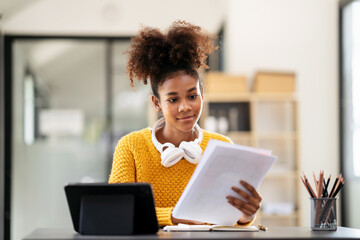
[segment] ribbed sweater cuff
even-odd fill
[[[160,227],[168,225],[173,225],[172,221],[171,220],[171,216],[173,208],[174,207],[165,208],[161,208],[157,207],[156,210],[157,217],[158,221],[158,223]]]
[[[256,214],[254,217],[250,222],[242,224],[238,223],[234,224],[237,226],[249,226],[255,221],[256,217]]]

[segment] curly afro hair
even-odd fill
[[[155,96],[158,97],[158,86],[164,82],[166,78],[170,74],[181,71],[198,79],[198,70],[201,68],[209,69],[206,63],[207,56],[214,50],[218,48],[214,46],[213,41],[216,37],[202,31],[201,27],[190,24],[184,21],[176,21],[170,27],[166,33],[162,33],[159,29],[147,27],[142,28],[137,36],[131,39],[131,46],[127,52],[129,59],[127,66],[127,72],[130,78],[130,85],[134,88],[134,77],[146,84],[150,78],[152,90]]]

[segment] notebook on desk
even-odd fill
[[[258,228],[254,226],[233,226],[213,225],[195,225],[179,224],[177,225],[164,227],[164,231],[175,232],[182,232],[203,231],[226,231],[255,232],[259,231],[259,228]]]
[[[118,184],[96,183],[76,183],[66,185],[65,190],[74,228],[74,230],[83,235],[121,235],[144,234],[155,234],[158,230],[158,225],[155,208],[152,189],[150,184],[146,183],[124,183]]]

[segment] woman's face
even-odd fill
[[[160,99],[153,97],[153,101],[155,106],[158,111],[162,111],[165,119],[165,124],[167,131],[174,132],[180,131],[181,132],[187,132],[192,130],[201,115],[203,103],[202,94],[199,81],[195,78],[187,74],[179,73],[180,74],[173,75],[169,77],[158,87],[158,91]]]

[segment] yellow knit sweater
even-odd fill
[[[183,159],[173,166],[168,168],[161,165],[161,157],[159,152],[155,147],[152,141],[150,128],[146,128],[139,131],[133,132],[121,138],[118,143],[115,149],[111,174],[109,179],[109,183],[140,182],[147,182],[153,185],[153,189],[158,220],[160,226],[172,225],[171,218],[171,213],[197,166]],[[202,130],[203,134],[203,138],[200,146],[204,151],[210,139],[215,139],[230,142],[230,139],[224,136]]]

